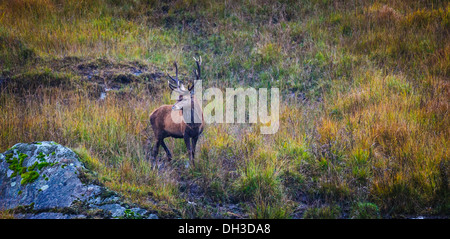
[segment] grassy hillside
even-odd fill
[[[447,1],[403,1],[395,0],[373,1],[271,1],[267,0],[225,1],[186,0],[170,1],[134,0],[125,1],[107,0],[11,0],[0,3],[0,153],[18,142],[52,140],[75,149],[88,167],[97,173],[86,176],[122,193],[128,200],[158,211],[162,217],[207,218],[211,217],[264,218],[351,218],[400,217],[418,215],[449,217],[450,213],[449,186],[450,151],[449,147],[450,49],[450,6]],[[173,151],[174,161],[159,168],[145,160],[147,139],[152,140],[151,134],[146,133],[149,113],[161,104],[171,102],[166,80],[160,77],[164,71],[172,72],[172,62],[176,60],[186,77],[193,67],[192,56],[202,55],[204,65],[204,87],[279,87],[282,94],[279,132],[273,135],[259,135],[259,125],[209,124],[199,142],[195,167],[184,167],[188,157],[183,140],[169,140],[168,147]],[[109,92],[105,100],[97,99],[103,81],[122,87]],[[133,74],[138,69],[146,74]],[[166,155],[160,151],[163,162]]]

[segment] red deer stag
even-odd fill
[[[175,84],[168,82],[171,89],[179,93],[179,97],[177,101],[174,105],[162,105],[151,113],[150,117],[150,121],[156,140],[155,144],[152,151],[151,159],[155,159],[158,155],[159,147],[162,146],[166,152],[166,154],[170,162],[173,156],[163,140],[168,137],[179,138],[183,138],[185,142],[189,155],[189,160],[194,164],[194,159],[196,144],[199,137],[203,130],[204,125],[203,112],[195,96],[194,87],[195,82],[186,90],[182,82],[178,78],[178,69],[175,61],[174,65],[176,73],[175,78],[167,74],[168,76]],[[201,60],[201,56],[199,59],[193,58],[196,62],[197,69],[194,69],[196,80],[200,80],[201,70],[200,71]],[[182,113],[185,109],[190,110],[190,114],[187,112]]]

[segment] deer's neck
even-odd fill
[[[191,128],[197,128],[201,126],[203,122],[203,115],[201,107],[198,103],[195,97],[191,96],[190,107],[189,109],[182,109],[186,125],[190,127]],[[184,112],[184,110],[189,110],[189,114],[188,112]]]
[[[195,123],[194,118],[195,114],[194,116],[195,112],[194,107],[194,98],[192,94],[191,95],[191,110],[190,108],[191,112],[191,119],[190,124],[194,125]]]

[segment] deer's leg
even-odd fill
[[[192,144],[193,158],[195,158],[196,145],[198,140],[198,136],[194,137],[192,139]]]
[[[166,145],[164,141],[165,140],[161,140],[161,144],[163,147],[166,153],[169,160],[170,162],[172,159],[172,155],[170,151]]]
[[[161,141],[163,140],[158,139],[155,144],[153,150],[152,155],[152,159],[156,159],[158,154],[159,148],[161,144]]]
[[[193,155],[192,146],[190,140],[191,142],[191,138],[189,136],[185,136],[184,139],[189,155],[189,160],[193,162],[192,163],[194,166],[194,162]]]

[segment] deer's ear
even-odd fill
[[[186,91],[185,87],[183,83],[181,83],[180,86],[180,90],[182,91]]]

